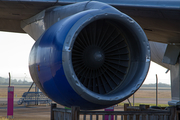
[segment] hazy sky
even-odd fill
[[[6,32],[0,32],[0,76],[3,77],[8,77],[8,73],[10,72],[12,76],[12,79],[15,79],[20,80],[18,79],[32,81],[29,73],[28,64],[28,59],[31,48],[35,41],[28,35],[27,34],[23,34]],[[147,77],[144,83],[146,84],[151,83],[155,83],[156,81],[156,73],[158,76],[159,82],[164,83],[170,84],[170,73],[169,71],[166,75],[166,69],[160,66],[155,63],[151,62],[151,64],[149,72]]]
[[[28,35],[26,34],[11,33],[5,32],[0,32],[0,76],[4,77],[8,77],[8,72],[10,72],[12,76],[12,79],[23,79],[21,80],[28,78],[26,79],[31,80],[31,78],[29,74],[28,65],[28,59],[31,48],[35,41]]]

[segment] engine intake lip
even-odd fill
[[[83,98],[94,103],[99,104],[103,104],[107,105],[108,104],[110,105],[115,104],[122,101],[126,99],[130,96],[140,87],[144,80],[148,71],[150,62],[150,53],[148,41],[146,36],[144,32],[141,28],[136,22],[126,15],[120,12],[107,9],[109,10],[92,10],[91,14],[87,14],[87,15],[79,19],[77,23],[74,24],[74,25],[69,32],[64,43],[63,50],[62,58],[63,62],[63,68],[66,76],[69,83],[76,92],[78,94]],[[137,47],[136,45],[137,50],[136,54],[141,54],[142,51],[143,53],[137,60],[134,54],[134,59],[129,58],[131,62],[127,70],[128,72],[124,77],[124,79],[122,83],[116,86],[117,87],[110,92],[107,92],[99,94],[98,92],[95,92],[84,85],[82,83],[79,79],[78,76],[75,71],[73,63],[73,56],[72,58],[73,52],[73,48],[76,43],[75,42],[78,36],[83,29],[84,28],[89,24],[102,19],[108,19],[113,21],[120,22],[127,28],[132,30],[134,33],[133,35],[139,40],[134,40],[139,43]],[[141,63],[141,67],[139,69],[137,66],[137,62]],[[134,72],[132,68],[136,68]],[[129,49],[130,53],[134,51],[130,50]],[[141,73],[137,73],[136,69],[137,70]],[[129,44],[127,40],[127,43],[129,46],[130,42]],[[137,75],[135,75],[136,72]]]

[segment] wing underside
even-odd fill
[[[122,12],[130,16],[138,22],[139,24],[144,30],[149,40],[149,41],[153,41],[165,43],[178,43],[180,38],[180,9],[178,6],[179,3],[180,5],[180,1],[161,1],[163,0],[157,1],[155,0],[151,1],[143,0],[139,1],[131,0],[126,1],[124,0],[116,0],[112,1],[108,0],[103,0],[99,2],[104,2],[109,4],[115,7]],[[24,33],[20,25],[20,22],[33,16],[45,9],[50,7],[59,5],[59,6],[78,2],[82,2],[80,1],[69,1],[47,0],[20,0],[22,1],[14,0],[4,0],[0,1],[0,31],[17,32]]]

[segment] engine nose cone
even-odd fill
[[[96,46],[90,46],[86,48],[84,52],[83,59],[84,57],[83,61],[85,65],[86,66],[91,69],[97,69],[101,67],[103,65],[104,61],[104,54],[102,50],[98,47]]]
[[[94,60],[98,62],[103,60],[103,53],[102,55],[101,51],[96,51],[98,52],[95,52],[93,57],[94,59]]]

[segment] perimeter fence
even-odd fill
[[[169,107],[165,109],[153,109],[148,107],[148,105],[141,105],[137,107],[129,107],[126,103],[124,106],[124,110],[126,111],[84,111],[80,110],[80,108],[76,106],[74,106],[70,109],[57,108],[56,105],[57,104],[52,104],[51,107],[51,120],[176,120],[177,114],[176,114],[177,112],[175,107]]]

